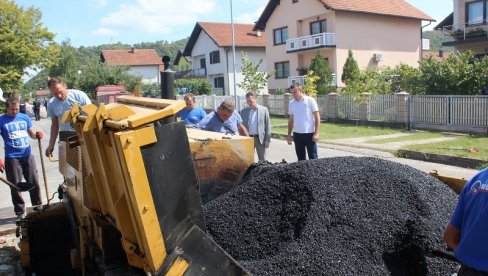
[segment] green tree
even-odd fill
[[[61,42],[60,49],[60,59],[53,67],[49,68],[48,73],[49,76],[57,76],[61,77],[66,83],[68,87],[72,88],[79,89],[79,84],[81,69],[80,59],[78,58],[76,49],[71,46],[69,40]]]
[[[305,80],[305,82],[303,88],[303,92],[304,94],[314,98],[318,97],[317,96],[317,91],[318,93],[317,86],[318,81],[319,83],[320,78],[321,77],[317,76],[313,70],[309,70],[306,75]]]
[[[353,56],[353,52],[350,48],[348,51],[348,58],[347,58],[343,68],[343,73],[341,77],[341,81],[347,85],[353,80],[359,77],[360,73],[360,71],[357,62]]]
[[[450,94],[455,95],[477,95],[482,90],[488,86],[488,81],[487,77],[488,71],[488,60],[485,58],[479,61],[470,50],[453,55],[450,55],[447,59],[441,62],[431,58],[421,61],[419,67],[421,74],[421,84],[424,88],[423,92],[427,94],[442,95]]]
[[[59,49],[57,45],[54,41],[54,34],[48,31],[41,23],[42,13],[37,9],[30,7],[25,9],[17,6],[13,1],[7,0],[0,0],[0,85],[5,92],[18,92],[22,84],[21,79],[28,67],[34,66],[38,68],[45,68],[49,67],[56,61],[59,56]]]
[[[309,71],[313,71],[315,76],[319,77],[319,78],[316,83],[318,93],[323,94],[326,90],[328,85],[329,87],[332,82],[332,72],[327,61],[322,55],[320,51],[317,51],[316,55],[312,61],[309,68]],[[309,75],[307,72],[307,76]]]
[[[95,99],[95,91],[97,86],[106,85],[124,85],[127,91],[133,91],[135,86],[136,85],[141,83],[141,76],[134,76],[128,73],[129,68],[122,66],[109,66],[96,62],[83,66],[83,72],[79,80],[79,88],[86,93],[87,93],[90,98]]]
[[[249,59],[247,53],[243,52],[241,53],[242,59],[241,57],[242,63],[241,67],[243,74],[244,78],[242,82],[238,83],[237,86],[247,92],[253,92],[258,93],[265,87],[267,83],[268,75],[266,72],[259,72],[259,68],[263,61],[263,59],[256,63]]]
[[[190,92],[194,94],[195,95],[210,95],[212,91],[212,87],[210,82],[206,79],[200,78],[196,79],[179,79],[175,80],[175,92],[186,93]]]

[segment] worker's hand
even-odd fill
[[[318,133],[314,133],[312,139],[315,143],[316,142],[319,140],[319,134]]]
[[[45,154],[48,158],[52,156],[52,153],[54,148],[52,146],[48,146],[46,149]]]
[[[2,172],[3,174],[5,167],[4,162],[1,158],[0,161],[0,172]]]
[[[264,146],[266,147],[264,148],[269,148],[269,144],[271,144],[269,142],[265,142]]]
[[[43,139],[43,132],[39,131],[37,132],[36,133],[36,138],[40,140],[41,139]]]
[[[287,142],[290,146],[292,143],[292,139],[291,135],[288,135],[287,140]]]

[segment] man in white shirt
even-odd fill
[[[257,104],[257,95],[253,92],[247,92],[246,95],[246,100],[248,107],[244,108],[241,112],[241,116],[243,121],[243,125],[248,129],[249,135],[250,137],[254,137],[254,146],[256,150],[258,157],[259,161],[266,161],[266,150],[269,146],[271,137],[271,127],[269,114],[268,109],[264,106]]]
[[[289,104],[288,136],[287,141],[290,146],[292,143],[292,129],[293,131],[293,141],[295,144],[295,148],[298,160],[306,160],[306,154],[305,149],[308,153],[309,159],[318,159],[317,151],[317,147],[316,143],[319,139],[320,117],[317,102],[313,98],[303,94],[301,86],[291,86],[290,91],[293,95],[294,99]]]

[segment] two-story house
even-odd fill
[[[136,49],[132,47],[130,50],[102,50],[100,56],[101,62],[111,66],[129,66],[129,74],[142,77],[142,83],[160,83],[160,73],[163,69],[163,63],[161,58],[155,49]]]
[[[403,0],[371,0],[367,1],[357,0],[270,0],[255,25],[254,30],[265,30],[267,34],[266,45],[266,57],[268,70],[275,70],[274,76],[269,79],[268,86],[271,92],[279,88],[288,88],[291,82],[298,79],[298,73],[303,68],[308,68],[318,50],[328,62],[332,71],[336,77],[338,86],[343,86],[340,80],[345,62],[348,56],[348,50],[351,49],[360,69],[364,69],[388,66],[393,66],[403,63],[416,67],[421,57],[421,42],[422,20],[434,21],[432,18]]]
[[[435,27],[436,30],[441,30],[444,35],[443,46],[452,46],[458,51],[465,51],[469,50],[473,51],[476,56],[483,57],[488,53],[488,0],[453,0],[453,12]]]
[[[210,81],[213,90],[215,94],[224,95],[234,95],[234,87],[237,95],[245,95],[246,92],[237,86],[244,79],[241,68],[242,60],[242,53],[246,53],[249,59],[254,62],[263,61],[258,71],[266,71],[265,44],[266,37],[261,31],[253,31],[253,24],[234,24],[234,35],[235,61],[232,40],[232,25],[228,23],[197,22],[183,52],[183,56],[191,56],[193,75],[206,77]],[[267,86],[260,91],[254,91],[260,93],[268,92]],[[235,77],[234,74],[234,66],[235,68]]]

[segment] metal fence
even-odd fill
[[[370,95],[369,100],[369,120],[374,121],[378,121],[395,122],[397,115],[397,97],[394,95]]]
[[[338,98],[337,102],[338,114],[338,118],[343,119],[355,120],[359,120],[359,100],[351,95],[342,95]]]
[[[410,97],[409,109],[410,115],[409,119],[411,128],[447,131],[452,131],[470,133],[487,133],[488,123],[488,96],[424,96],[416,95]]]
[[[411,129],[421,129],[439,131],[451,131],[467,133],[488,134],[488,96],[443,96],[409,95],[404,93],[392,95],[368,95],[358,96],[334,94],[317,96],[317,101],[321,118],[332,120],[336,119],[399,123],[409,125]],[[267,106],[271,115],[287,115],[289,100],[293,99],[290,94],[285,95],[274,95],[258,96],[258,102],[262,105]],[[234,96],[213,96],[196,96],[197,104],[208,110],[215,110],[225,98],[234,100]],[[239,110],[247,106],[244,96],[238,96]],[[329,108],[335,109],[338,113],[328,113]],[[405,101],[398,101],[402,96]],[[176,97],[182,100],[182,95]]]

